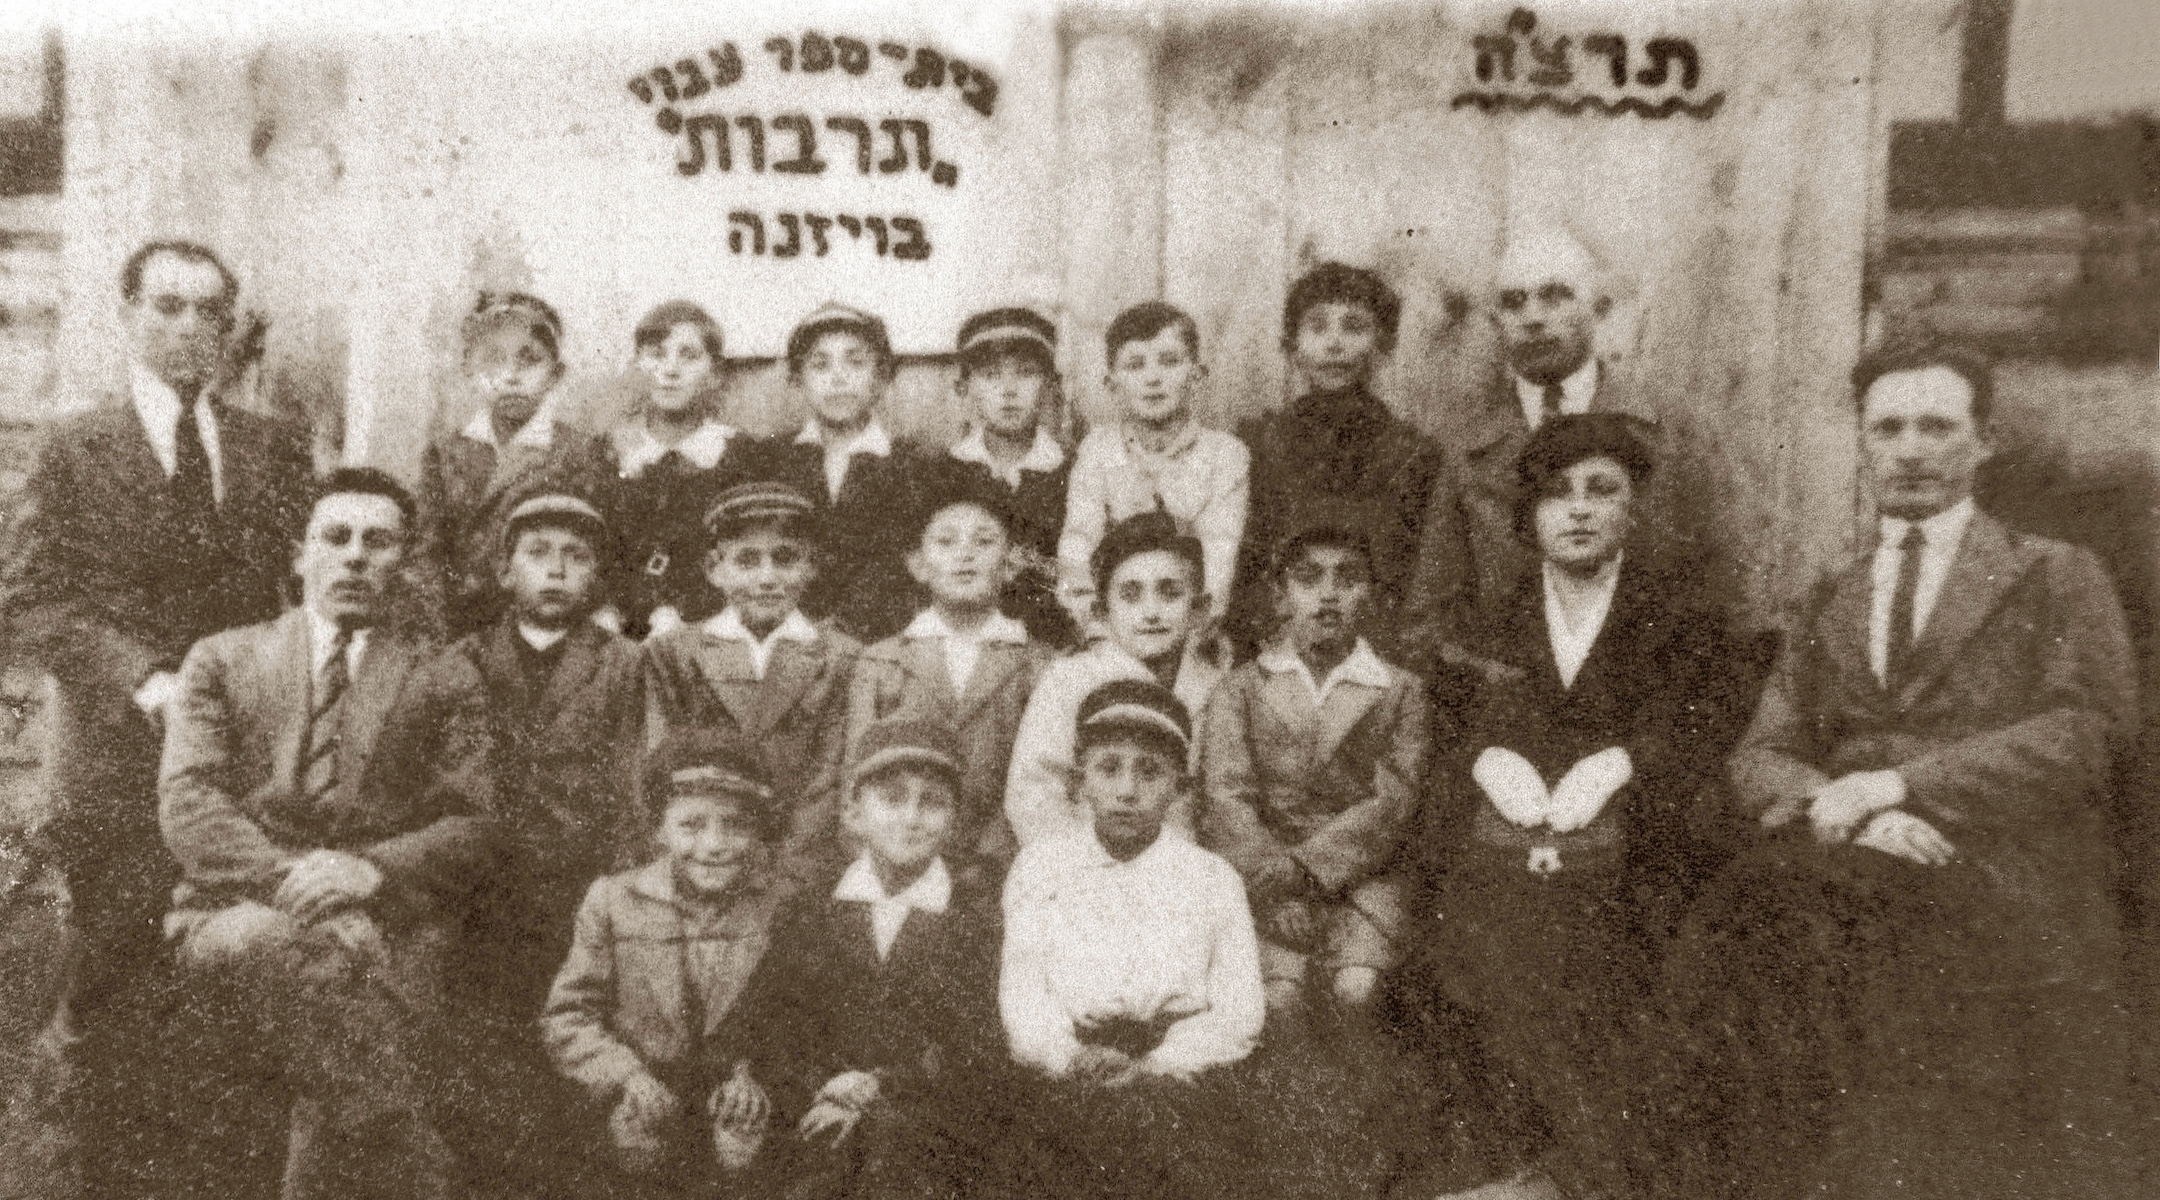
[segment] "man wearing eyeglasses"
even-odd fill
[[[155,1042],[164,996],[160,921],[179,871],[159,839],[155,779],[164,717],[184,652],[203,635],[275,616],[311,467],[305,435],[287,424],[224,404],[239,281],[210,249],[192,243],[160,240],[140,247],[122,267],[119,316],[129,354],[125,389],[50,427],[0,563],[0,612],[13,656],[50,672],[57,684],[48,746],[50,812],[36,842],[64,872],[71,900],[73,967],[66,1000],[53,1028],[68,1056],[70,1118],[89,1194],[124,1196],[144,1192],[151,1147],[132,1153],[146,1124],[140,1065]]]

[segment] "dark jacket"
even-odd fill
[[[612,483],[606,508],[611,525],[611,578],[614,600],[624,616],[624,632],[635,638],[645,637],[652,612],[663,605],[673,607],[686,622],[697,622],[717,612],[724,602],[708,581],[706,565],[712,544],[703,519],[719,495],[734,485],[757,480],[766,448],[749,435],[739,432],[727,439],[725,450],[708,470],[674,451],[632,473],[619,469]]]
[[[1010,488],[981,463],[951,459],[945,466],[966,476],[974,487],[994,489],[1005,496],[1009,523],[1009,538],[1022,568],[1001,594],[1001,610],[1025,624],[1032,639],[1052,648],[1074,647],[1078,634],[1057,596],[1057,543],[1063,528],[1071,466],[1069,454],[1057,468],[1043,472],[1022,468],[1019,485]]]
[[[768,458],[772,478],[791,484],[820,504],[820,570],[801,606],[809,617],[832,623],[859,643],[870,644],[896,634],[922,605],[923,594],[906,569],[905,556],[920,543],[925,494],[946,456],[931,452],[895,436],[890,456],[855,455],[837,500],[830,498],[825,484],[823,447],[784,439],[772,444]]]
[[[1279,541],[1316,517],[1339,521],[1368,535],[1373,559],[1372,617],[1367,623],[1376,650],[1388,661],[1397,661],[1399,629],[1430,500],[1446,490],[1447,460],[1439,444],[1361,389],[1344,395],[1306,395],[1284,409],[1241,422],[1236,432],[1252,452],[1249,510],[1227,617],[1229,633],[1241,661],[1253,657],[1270,636],[1276,621],[1267,568]]]
[[[281,421],[230,408],[218,415],[224,501],[206,538],[192,535],[173,505],[169,483],[126,395],[111,395],[97,408],[60,420],[49,430],[9,532],[5,564],[0,566],[0,603],[12,652],[54,676],[57,686],[48,754],[53,817],[45,833],[68,862],[128,852],[147,870],[170,872],[171,864],[159,850],[154,802],[160,733],[133,703],[132,694],[154,671],[176,671],[193,642],[218,630],[274,618],[302,526],[311,466],[304,432]]]

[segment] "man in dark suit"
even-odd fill
[[[223,628],[276,614],[310,464],[304,433],[222,402],[239,283],[211,250],[188,242],[152,242],[130,256],[122,273],[120,315],[131,351],[126,389],[51,428],[21,502],[0,580],[0,606],[13,653],[50,673],[58,683],[47,760],[51,815],[38,836],[69,884],[75,962],[59,1030],[65,1038],[88,1184],[111,1195],[140,1185],[123,1182],[144,1094],[136,1074],[144,1039],[155,1035],[160,917],[178,872],[157,837],[155,787],[160,727],[182,657],[195,640]]]
[[[1712,558],[1700,532],[1713,527],[1696,463],[1677,426],[1595,354],[1596,331],[1612,307],[1599,263],[1580,241],[1561,228],[1531,228],[1510,241],[1499,266],[1490,309],[1504,352],[1485,390],[1459,418],[1448,470],[1436,479],[1420,527],[1420,541],[1403,605],[1401,644],[1406,667],[1426,673],[1441,659],[1461,659],[1469,632],[1500,617],[1537,565],[1537,554],[1512,532],[1518,490],[1516,462],[1532,432],[1552,416],[1595,411],[1634,415],[1659,464],[1657,480],[1637,504],[1636,554],[1642,564],[1671,579],[1695,579],[1710,603],[1729,603],[1729,568]]]
[[[1973,506],[1973,474],[1988,455],[1989,376],[1984,366],[1941,351],[1874,355],[1858,368],[1862,448],[1880,516],[1875,545],[1816,592],[1730,765],[1745,810],[1767,827],[1794,904],[1830,915],[1814,948],[1842,972],[1834,1007],[1857,1025],[1855,1056],[1821,1166],[1835,1195],[2110,1195],[2095,1157],[2120,1056],[2116,979],[2120,950],[2109,876],[2116,857],[2107,829],[2111,761],[2136,720],[2135,681],[2123,614],[2099,561],[2086,550],[2008,529]]]
[[[184,975],[251,1022],[297,1095],[283,1187],[286,1198],[365,1194],[429,1198],[450,1195],[449,1156],[429,1110],[442,1054],[433,1048],[445,1020],[442,971],[472,889],[496,868],[485,699],[450,673],[424,670],[432,649],[379,618],[387,611],[414,519],[410,495],[381,472],[345,468],[323,482],[294,561],[304,590],[302,606],[274,620],[210,636],[189,652],[169,721],[159,776],[159,824],[184,873],[167,920]]]

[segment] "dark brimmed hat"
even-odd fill
[[[816,506],[808,496],[791,485],[775,481],[757,481],[734,486],[721,493],[704,517],[706,528],[714,534],[752,522],[788,519],[806,521],[815,517]]]
[[[756,746],[738,733],[707,729],[671,733],[648,757],[645,774],[646,795],[654,813],[662,812],[670,799],[694,796],[724,798],[741,803],[764,838],[777,836],[785,808],[768,779]]]
[[[1535,509],[1545,487],[1551,477],[1589,458],[1608,457],[1623,467],[1638,491],[1654,471],[1654,458],[1645,439],[1652,423],[1634,415],[1612,412],[1562,414],[1544,421],[1531,435],[1518,456],[1516,466],[1519,486],[1513,521],[1515,535],[1528,542],[1535,542]]]
[[[1037,358],[1048,367],[1054,368],[1058,331],[1051,321],[1030,309],[1022,307],[1006,307],[973,314],[963,323],[957,336],[956,353],[963,363],[975,365],[1003,353],[1025,353]]]
[[[851,790],[872,776],[899,766],[913,766],[938,772],[957,785],[962,772],[955,738],[949,726],[934,721],[899,719],[875,722],[864,732],[857,759],[849,773],[849,786]]]
[[[1113,524],[1105,533],[1091,554],[1089,568],[1100,598],[1107,592],[1109,578],[1122,563],[1141,554],[1157,551],[1167,551],[1190,563],[1194,571],[1193,578],[1196,591],[1204,587],[1204,553],[1198,538],[1180,531],[1174,519],[1166,512],[1157,509],[1143,512]]]
[[[1013,504],[1010,493],[989,474],[966,462],[946,456],[928,469],[914,499],[918,509],[913,523],[919,532],[938,512],[955,505],[965,504],[979,508],[988,513],[1010,533],[1014,522]]]
[[[786,355],[791,368],[797,368],[821,335],[837,331],[851,332],[863,338],[879,356],[882,364],[889,364],[893,356],[888,332],[882,319],[862,310],[835,302],[827,302],[800,321],[791,332],[787,342]]]
[[[1151,680],[1124,680],[1109,681],[1089,693],[1080,706],[1076,726],[1077,743],[1084,745],[1109,732],[1136,732],[1174,746],[1180,760],[1189,752],[1192,736],[1192,720],[1184,704],[1167,688]]]
[[[543,492],[532,494],[518,503],[503,521],[500,546],[506,554],[514,548],[518,538],[525,529],[535,526],[559,526],[576,530],[597,548],[604,546],[609,532],[606,521],[597,508],[580,496],[566,492]]]

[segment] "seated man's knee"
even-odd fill
[[[254,902],[243,902],[205,916],[186,933],[179,950],[180,963],[186,969],[208,972],[243,970],[289,952],[303,932],[296,920],[273,908]]]
[[[1369,966],[1345,966],[1336,970],[1333,977],[1333,993],[1338,1001],[1347,1005],[1362,1007],[1371,1004],[1376,994],[1380,973],[1377,968]]]

